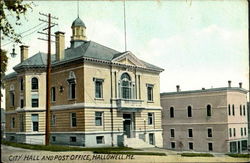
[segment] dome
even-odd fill
[[[86,27],[83,21],[78,17],[78,18],[74,20],[71,27],[72,27],[75,26],[73,27],[80,26],[85,27],[86,29]]]

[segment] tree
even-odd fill
[[[24,3],[23,0],[1,0],[0,3],[0,20],[1,24],[0,29],[1,37],[1,41],[7,38],[8,38],[14,42],[19,43],[21,43],[21,35],[16,33],[14,27],[14,26],[19,25],[21,25],[21,16],[25,15],[29,8],[31,9],[31,3]],[[8,61],[7,52],[3,50],[2,49],[0,45],[0,50],[1,58],[0,56],[1,64],[1,81],[6,69]],[[16,21],[12,21],[12,24],[9,20],[9,18],[13,18],[14,16],[15,20]]]

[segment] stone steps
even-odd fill
[[[141,139],[137,138],[125,138],[124,141],[124,146],[133,148],[137,149],[144,148],[152,148],[156,146],[149,144]]]

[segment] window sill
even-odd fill
[[[31,92],[38,92],[38,89],[32,89]]]
[[[147,103],[154,103],[154,101],[147,101]]]
[[[68,101],[76,101],[76,98],[72,99],[68,99]]]
[[[104,98],[94,98],[94,100],[97,100],[104,101]]]

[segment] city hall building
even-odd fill
[[[206,89],[186,91],[180,91],[179,85],[176,92],[161,93],[161,103],[163,110],[162,116],[163,130],[163,144],[164,148],[176,150],[207,152],[238,153],[247,152],[248,137],[247,108],[247,90],[243,89],[241,82],[238,87],[231,87],[231,82],[229,81],[228,87]]]
[[[65,37],[63,32],[56,32],[56,54],[52,56],[51,88],[50,89],[51,104],[50,123],[51,131],[50,135],[52,144],[61,144],[91,147],[108,146],[117,146],[122,145],[126,146],[137,145],[143,147],[155,146],[162,147],[162,131],[161,116],[160,95],[160,73],[164,70],[137,58],[131,51],[120,52],[92,41],[88,41],[85,34],[86,26],[79,17],[73,22],[72,27],[71,46],[65,50]],[[21,46],[21,62],[14,67],[15,72],[8,74],[5,78],[6,100],[6,136],[7,140],[25,143],[44,144],[45,134],[46,87],[46,76],[47,54],[40,52],[28,58],[28,46]]]

